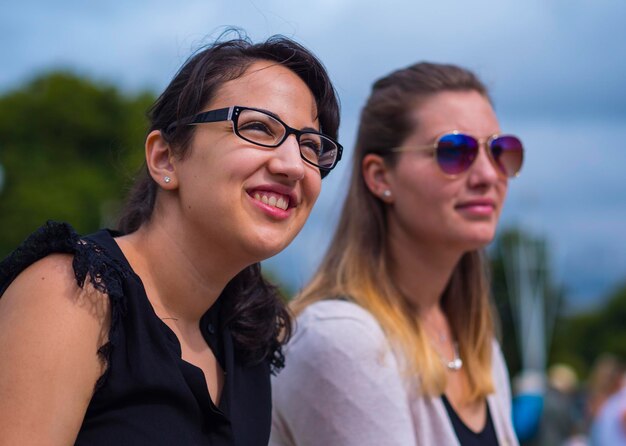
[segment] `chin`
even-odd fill
[[[464,251],[466,252],[483,249],[484,248],[493,241],[495,235],[495,231],[490,228],[484,230],[474,231],[460,235],[460,233],[458,239],[460,243],[464,247]]]
[[[472,247],[468,250],[479,250],[484,248],[492,242],[494,238],[493,234],[489,235],[483,236],[478,236],[468,241],[468,245]]]
[[[251,241],[248,245],[248,253],[254,258],[254,262],[260,262],[276,255],[283,251],[289,244],[293,238],[286,240],[279,240],[277,236],[272,237],[268,235],[259,238],[255,241]]]

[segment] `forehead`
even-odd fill
[[[235,105],[265,109],[274,113],[289,123],[290,117],[297,116],[297,120],[309,120],[308,124],[317,120],[317,108],[315,99],[311,91],[301,78],[291,70],[275,62],[261,60],[252,63],[239,78],[225,82],[219,89],[207,108],[216,108],[229,107]]]
[[[448,91],[435,94],[419,101],[410,115],[417,126],[416,133],[431,140],[444,133],[454,130],[468,133],[481,138],[492,135],[500,131],[497,118],[491,105],[486,97],[475,91]]]

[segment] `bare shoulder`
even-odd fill
[[[70,320],[76,319],[75,324],[88,323],[90,319],[96,325],[101,325],[106,320],[109,306],[107,296],[97,291],[88,281],[82,288],[77,285],[73,267],[73,256],[66,254],[52,254],[34,263],[19,274],[0,299],[0,320],[7,317],[16,317],[22,319],[29,317],[35,318],[34,323],[57,325],[52,318],[64,318]]]
[[[102,374],[105,366],[98,356],[98,349],[107,341],[110,316],[108,297],[86,282],[82,288],[78,286],[74,272],[72,255],[53,254],[34,263],[18,275],[0,298],[0,363],[4,365],[0,369],[0,430],[5,438],[10,438],[21,444],[35,443],[44,438],[52,440],[49,444],[66,443],[74,441],[97,380]]]

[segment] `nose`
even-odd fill
[[[471,186],[476,187],[487,187],[495,184],[502,179],[507,179],[500,172],[488,152],[486,142],[481,141],[479,151],[476,159],[470,168],[468,179]]]
[[[284,176],[292,180],[299,180],[304,177],[305,171],[304,161],[301,157],[299,144],[295,135],[290,135],[283,143],[272,151],[268,166],[271,173]]]

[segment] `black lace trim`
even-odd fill
[[[120,326],[122,318],[126,311],[126,304],[123,294],[122,281],[131,274],[130,270],[124,265],[110,257],[101,246],[87,239],[82,239],[69,224],[49,221],[29,236],[18,248],[0,263],[0,297],[16,277],[31,264],[53,253],[65,253],[74,255],[73,267],[77,284],[82,289],[87,278],[98,291],[109,296],[111,311],[111,323],[108,336],[108,341],[98,349],[97,353],[106,366],[103,374],[98,380],[95,386],[96,390],[104,384],[109,371],[109,362],[111,353],[119,339]]]

